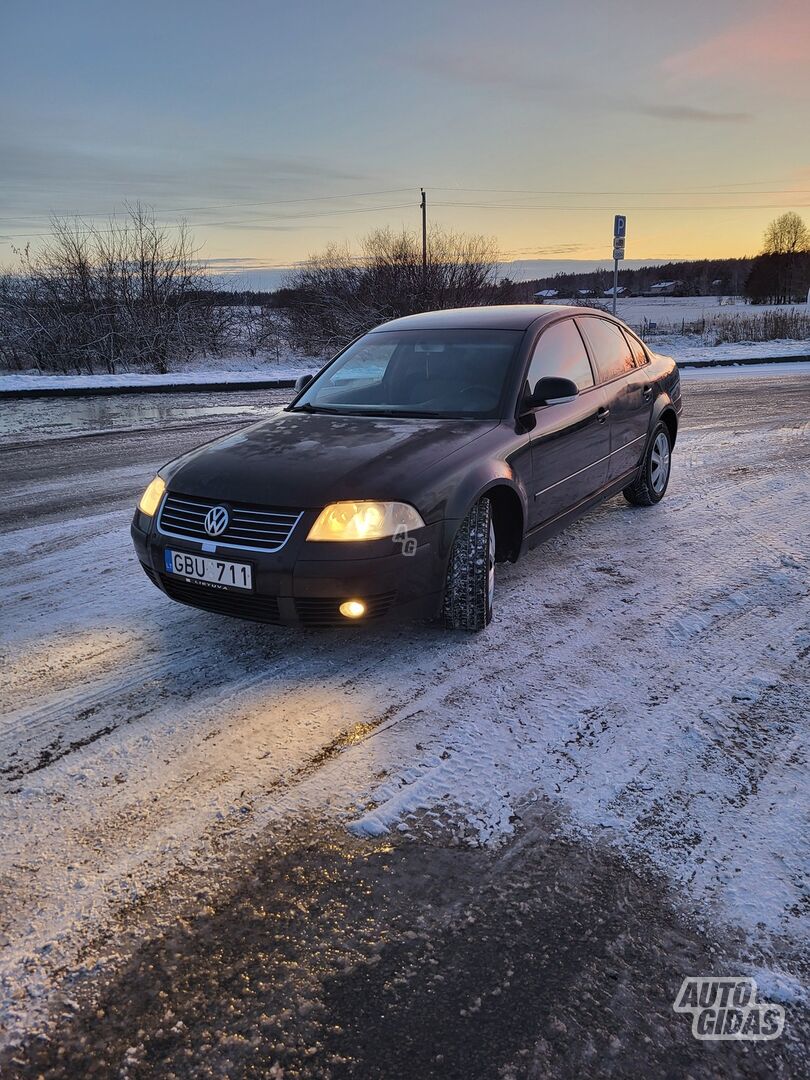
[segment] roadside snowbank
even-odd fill
[[[217,389],[231,387],[257,388],[293,382],[301,374],[315,373],[321,364],[318,359],[271,363],[261,370],[189,371],[158,374],[127,373],[123,374],[59,375],[0,374],[0,394],[47,393],[62,392],[66,394],[122,392],[203,388]],[[693,344],[695,338],[686,336],[660,336],[649,339],[648,344],[654,351],[673,356],[678,363],[715,365],[719,360],[725,365],[744,360],[747,364],[739,369],[750,373],[765,368],[773,373],[777,370],[798,371],[803,369],[803,359],[810,357],[810,342],[794,341],[777,341],[765,343],[745,343],[712,347]],[[766,363],[759,368],[749,362],[761,359],[766,362],[769,357],[788,358],[796,355],[797,361],[788,360],[782,365],[775,362]]]
[[[650,350],[672,356],[680,364],[707,363],[764,360],[771,358],[810,357],[810,340],[775,340],[767,342],[751,342],[729,343],[714,346],[705,344],[695,335],[662,334],[664,335],[647,335],[644,339]]]
[[[293,381],[300,375],[318,369],[317,360],[309,366],[285,364],[274,365],[261,371],[251,370],[240,370],[216,372],[201,371],[173,372],[165,374],[144,374],[140,373],[77,375],[32,375],[24,374],[0,375],[0,393],[25,391],[58,390],[71,392],[125,389],[149,389],[157,387],[168,390],[193,386],[206,386],[249,385],[253,383],[264,385],[273,381]]]

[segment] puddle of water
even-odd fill
[[[18,442],[23,435],[26,441],[33,438],[63,436],[99,431],[160,426],[167,427],[182,423],[204,423],[212,421],[262,419],[274,406],[289,400],[290,392],[263,390],[220,394],[188,393],[115,395],[81,398],[59,398],[21,399],[4,402],[0,415],[0,443]]]

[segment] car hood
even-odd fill
[[[414,501],[415,478],[496,426],[498,421],[475,421],[427,418],[381,418],[283,411],[188,453],[160,470],[171,490],[200,497],[302,509],[319,508],[331,501],[363,498]]]

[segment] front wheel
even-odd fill
[[[631,485],[622,491],[629,504],[641,506],[650,506],[656,504],[663,498],[668,485],[671,469],[671,441],[669,431],[665,423],[659,422],[654,430],[638,475]]]
[[[495,533],[490,499],[482,498],[470,511],[461,524],[453,544],[448,567],[443,604],[443,620],[446,628],[455,630],[482,631],[492,620],[495,574]]]

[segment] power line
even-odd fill
[[[732,188],[774,182],[764,180],[728,183],[721,185],[707,185],[702,188],[687,188],[676,190],[660,190],[534,189],[495,188],[456,186],[429,186],[433,191],[445,191],[538,195],[593,196],[616,197],[673,195],[687,197],[694,195],[728,196],[748,194],[809,194],[808,189],[778,188],[767,189],[760,192],[741,192],[716,190],[721,187]],[[403,187],[287,199],[243,200],[235,199],[214,204],[156,209],[155,214],[191,213],[233,207],[269,206],[269,207],[370,197],[378,195],[393,194],[414,190],[414,184]],[[85,211],[80,214],[46,215],[78,219],[104,217],[110,216],[111,211]],[[0,221],[11,222],[47,216],[43,213],[34,213],[21,217],[3,217]]]
[[[358,192],[291,199],[250,201],[232,200],[228,202],[203,206],[159,209],[152,211],[156,214],[163,214],[195,212],[217,209],[226,209],[230,207],[274,206],[338,200],[343,199],[369,197],[377,195],[390,194],[413,190],[412,186],[393,189],[383,189],[375,191]],[[53,216],[77,219],[111,216],[109,211],[94,212],[86,211],[80,214],[30,214],[27,218],[36,217]],[[0,221],[11,221],[28,220],[24,217],[9,218],[0,218]]]
[[[554,204],[536,205],[497,203],[481,203],[461,201],[437,201],[432,205],[447,207],[465,207],[479,209],[517,210],[524,211],[532,210],[541,211],[609,212],[613,209],[609,206],[587,206]],[[810,203],[780,203],[776,204],[752,204],[668,206],[630,206],[622,209],[633,212],[654,211],[735,210],[783,209],[787,207],[810,207]]]
[[[645,191],[592,190],[483,188],[470,187],[433,187],[433,191],[447,191],[516,194],[539,195],[590,196],[619,197],[632,196],[677,196],[688,197],[700,195],[727,196],[760,194],[765,195],[804,194],[810,193],[810,189],[781,188],[750,192],[720,191],[706,188],[700,189],[690,189]]]
[[[167,230],[187,228],[200,229],[220,227],[249,225],[259,229],[268,223],[307,220],[314,218],[338,216],[361,213],[366,213],[412,207],[411,202],[378,206],[350,208],[343,210],[318,211],[298,215],[269,218],[259,221],[253,219],[216,221],[195,223],[191,226],[187,223],[161,224],[155,226],[161,230]],[[0,240],[17,239],[30,239],[57,236],[58,232],[52,230],[47,232],[33,233],[24,232],[18,233],[0,233]],[[113,233],[115,229],[95,229],[91,230],[97,234],[105,235]],[[122,221],[121,228],[126,228],[126,222]]]

